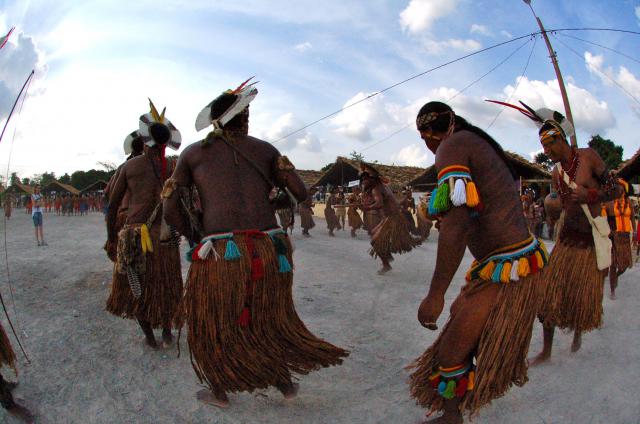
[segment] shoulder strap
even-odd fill
[[[559,162],[556,165],[556,169],[559,173],[564,182],[572,189],[574,190],[578,187],[574,181],[571,181],[568,175],[562,168]],[[590,224],[594,227],[594,220],[588,207],[586,204],[580,204]]]

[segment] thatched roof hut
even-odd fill
[[[516,172],[518,176],[524,180],[535,181],[539,182],[544,181],[551,181],[551,175],[549,172],[539,165],[529,161],[515,153],[506,151],[506,155],[510,163]],[[416,178],[408,183],[408,184],[418,191],[429,190],[435,187],[437,180],[437,171],[434,164],[432,165]]]
[[[343,157],[338,157],[333,165],[316,180],[313,186],[323,186],[328,184],[332,186],[343,186],[351,182],[359,179],[359,162]],[[408,183],[424,172],[424,168],[416,167],[404,166],[386,165],[374,163],[373,166],[385,177],[389,180],[390,186],[399,188],[408,185]]]
[[[98,191],[103,191],[107,185],[107,184],[108,183],[103,180],[99,180],[95,182],[86,187],[79,191],[83,194]]]
[[[15,194],[23,194],[30,195],[34,193],[34,187],[32,186],[19,183],[15,183],[10,186],[6,191]]]
[[[66,193],[74,195],[79,195],[80,191],[74,187],[70,185],[59,182],[54,180],[42,188],[42,193],[49,193],[53,191],[57,193]]]
[[[296,172],[300,177],[308,188],[313,187],[313,184],[323,175],[323,171],[307,170],[301,170],[297,169]]]
[[[619,167],[617,171],[617,175],[622,178],[628,181],[632,178],[640,175],[640,148],[631,158],[623,162]]]

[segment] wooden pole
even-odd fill
[[[544,27],[539,17],[535,13],[531,5],[531,0],[524,0],[525,2],[530,8],[539,26],[550,56],[558,81],[561,95],[565,110],[565,114],[568,120],[575,127],[569,101],[561,72],[557,60],[556,54],[552,47]],[[571,144],[573,147],[577,147],[577,139],[575,133],[570,138]]]

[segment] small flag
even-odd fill
[[[6,36],[0,38],[0,49],[2,49],[4,47],[13,31],[16,28],[14,27],[10,29]]]

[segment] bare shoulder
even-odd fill
[[[478,137],[474,134],[468,131],[463,130],[455,133],[443,141],[439,146],[436,152],[436,165],[438,169],[453,164],[464,164],[468,163],[468,159],[476,146]]]
[[[268,142],[252,136],[247,136],[247,140],[251,142],[254,149],[262,155],[271,156],[276,157],[281,155],[277,148],[272,144]]]

